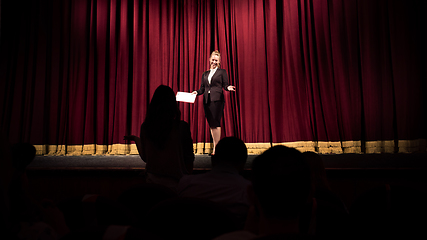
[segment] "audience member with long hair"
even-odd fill
[[[194,159],[193,146],[190,129],[188,123],[180,120],[180,113],[173,90],[169,87],[161,84],[155,91],[148,108],[144,122],[141,126],[140,137],[132,136],[125,136],[125,139],[135,141],[141,158],[146,164],[146,178],[147,182],[161,184],[174,189],[182,176],[191,173]]]

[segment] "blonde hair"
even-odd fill
[[[215,55],[219,56],[220,60],[221,59],[221,55],[219,51],[218,50],[214,50],[211,54],[209,60],[211,59],[213,55]],[[218,64],[218,69],[220,66],[220,61]]]

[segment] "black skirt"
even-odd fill
[[[221,119],[223,115],[224,105],[224,101],[212,101],[208,100],[208,102],[204,104],[204,106],[205,116],[207,120],[210,127],[210,128],[214,128],[222,126],[221,125]]]

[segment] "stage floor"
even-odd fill
[[[145,168],[145,163],[140,159],[139,155],[102,155],[98,156],[86,155],[81,156],[37,156],[33,162],[28,167],[29,170],[108,170],[140,170]],[[414,153],[410,154],[343,154],[321,155],[324,165],[327,170],[334,170],[381,169],[415,169],[419,170],[423,169],[427,169],[427,153]],[[201,155],[196,155],[194,166],[194,170],[207,170],[211,169],[211,157],[206,154]],[[252,162],[258,155],[249,155],[245,168],[250,170]]]

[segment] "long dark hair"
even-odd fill
[[[146,116],[144,122],[143,127],[149,139],[159,148],[163,148],[165,142],[170,134],[174,124],[178,123],[180,119],[180,113],[179,109],[177,105],[176,98],[173,90],[169,87],[164,85],[160,85],[155,91],[148,108]]]

